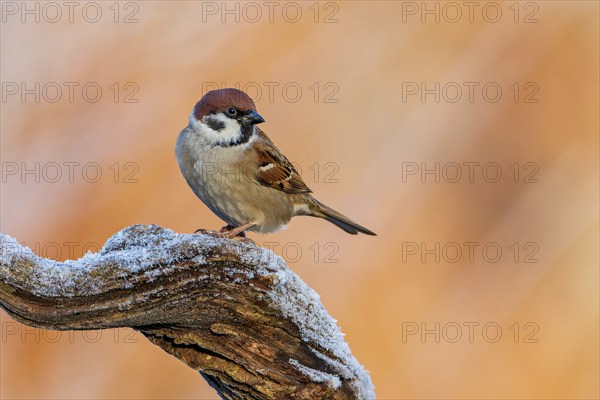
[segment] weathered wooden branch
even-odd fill
[[[130,327],[141,332],[152,342],[200,373],[224,399],[374,399],[375,395],[370,376],[354,358],[336,323],[321,305],[318,295],[290,270],[280,257],[251,243],[215,237],[207,234],[177,234],[155,225],[149,226],[136,225],[122,230],[109,238],[99,253],[89,253],[77,261],[57,262],[39,257],[8,235],[0,235],[0,304],[14,319],[28,325],[47,329],[70,330]]]

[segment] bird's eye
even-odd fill
[[[227,110],[227,113],[231,116],[235,116],[237,114],[237,110],[233,107],[229,107]]]

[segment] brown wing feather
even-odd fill
[[[292,194],[309,193],[311,192],[289,160],[280,152],[266,135],[261,130],[257,128],[260,139],[254,142],[253,146],[256,151],[257,157],[257,165],[256,180],[261,184],[267,186]]]

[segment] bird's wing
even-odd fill
[[[256,154],[256,162],[257,166],[256,173],[256,181],[261,184],[290,194],[311,193],[311,191],[304,182],[301,177],[292,164],[276,147],[273,143],[261,130],[257,128],[259,139],[252,144]]]

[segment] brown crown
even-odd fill
[[[194,107],[194,116],[197,120],[201,120],[206,115],[213,112],[223,111],[230,107],[234,107],[240,111],[247,111],[252,109],[256,109],[255,103],[253,101],[246,93],[240,90],[232,88],[226,88],[207,92]]]

